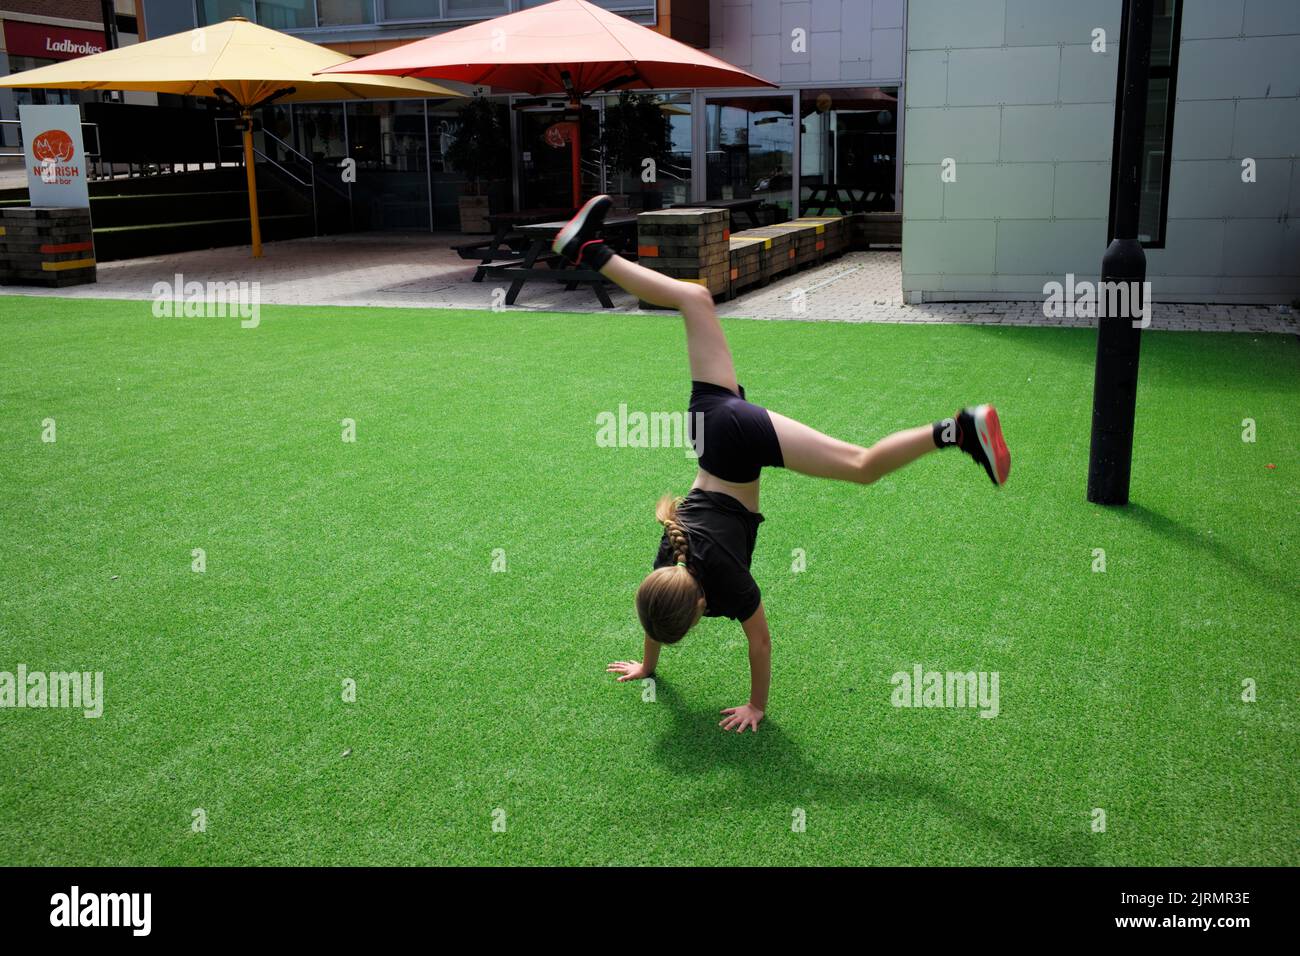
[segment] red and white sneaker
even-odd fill
[[[596,240],[608,211],[612,205],[612,199],[607,195],[598,195],[587,202],[565,226],[560,230],[552,244],[553,251],[574,263],[580,262],[583,248],[587,243]]]
[[[957,417],[959,428],[959,447],[982,465],[995,485],[1004,485],[1009,475],[1011,466],[1011,456],[1006,444],[995,407],[989,403],[962,410]]]

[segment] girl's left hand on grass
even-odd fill
[[[759,722],[764,718],[764,712],[747,703],[741,707],[728,708],[721,711],[726,717],[718,724],[725,730],[734,730],[738,733],[743,733],[748,726],[753,732],[757,731]]]
[[[643,679],[652,675],[652,671],[640,663],[633,661],[616,661],[607,666],[607,673],[616,673],[622,675],[617,678],[618,683],[632,680]]]

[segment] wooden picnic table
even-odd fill
[[[762,225],[759,216],[759,211],[763,201],[756,197],[745,198],[726,200],[709,200],[676,204],[673,208],[693,208],[724,209],[730,213],[732,227],[735,227],[738,214],[745,215],[749,218],[751,227],[757,228]]]
[[[808,198],[803,204],[803,215],[824,215],[827,208],[834,208],[845,214],[893,211],[893,198],[892,193],[874,191],[865,187],[831,183],[820,183],[808,186],[810,193]]]
[[[558,219],[567,220],[573,216],[576,210],[568,207],[548,207],[514,211],[509,211],[490,214],[486,217],[498,234],[526,225],[549,222]]]
[[[481,282],[485,271],[483,267],[497,259],[512,259],[520,257],[519,241],[521,237],[518,232],[520,226],[559,219],[566,219],[574,215],[574,209],[551,207],[489,214],[486,218],[494,231],[491,238],[473,242],[462,243],[454,247],[463,259],[477,259],[480,263],[471,281]]]
[[[488,277],[511,280],[504,304],[513,305],[524,285],[531,280],[563,282],[570,291],[581,284],[590,285],[604,308],[613,308],[614,304],[603,286],[607,280],[597,270],[581,265],[575,266],[550,251],[551,245],[559,231],[567,224],[568,220],[558,220],[549,222],[521,224],[518,229],[530,239],[530,245],[519,262],[488,264],[480,267]],[[632,215],[610,217],[605,220],[600,235],[612,248],[625,255],[635,249],[637,216]],[[546,264],[546,268],[537,267],[539,259]]]
[[[867,192],[864,188],[832,183],[820,183],[809,186],[810,194],[804,204],[803,211],[805,215],[811,214],[815,206],[817,216],[824,215],[826,208],[832,207],[846,214],[867,211]]]

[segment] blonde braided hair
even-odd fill
[[[685,529],[676,516],[677,507],[683,499],[664,494],[658,502],[656,508],[656,518],[664,527],[668,535],[676,565],[686,568],[689,555],[689,539]]]
[[[666,495],[658,501],[655,518],[664,526],[676,565],[657,568],[644,579],[637,591],[636,602],[639,618],[646,634],[660,643],[676,643],[695,625],[702,613],[703,588],[687,567],[690,551],[688,532],[676,514],[681,499]]]

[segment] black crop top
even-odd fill
[[[762,515],[751,511],[735,498],[723,493],[693,489],[678,506],[677,518],[686,531],[689,543],[688,568],[702,584],[707,606],[705,616],[726,617],[743,622],[754,614],[761,601],[760,591],[749,570],[759,525],[764,519]],[[668,534],[665,529],[653,567],[673,566],[675,560]]]

